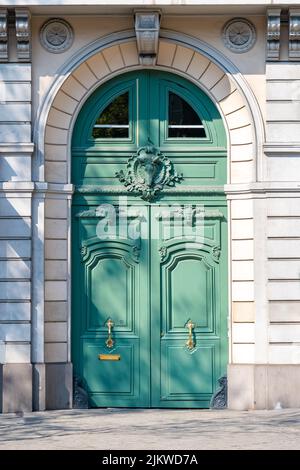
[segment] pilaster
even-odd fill
[[[3,412],[31,411],[32,407],[32,367],[31,363],[32,325],[31,309],[32,293],[31,277],[32,273],[32,195],[34,187],[31,176],[32,156],[34,148],[31,138],[31,75],[30,14],[27,9],[7,10],[0,7],[0,339],[4,344],[4,356],[1,371],[2,377],[0,391]]]

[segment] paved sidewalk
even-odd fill
[[[283,410],[242,412],[202,410],[157,410],[99,409],[97,410],[71,410],[30,413],[19,416],[12,414],[0,415],[0,449],[127,449],[164,449],[171,450],[198,449],[300,449],[300,410]]]

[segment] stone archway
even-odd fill
[[[254,181],[255,172],[256,134],[249,105],[230,74],[204,55],[196,51],[191,47],[181,45],[166,39],[161,39],[156,68],[170,71],[184,76],[198,85],[210,96],[218,107],[223,117],[228,133],[230,165],[229,179],[228,183],[241,183]],[[66,184],[70,182],[69,169],[69,144],[73,126],[77,115],[82,105],[95,88],[116,75],[127,71],[142,68],[139,63],[135,40],[107,47],[87,59],[74,69],[67,79],[63,83],[52,102],[47,118],[44,143],[45,181],[52,183],[62,183]]]
[[[35,133],[37,145],[36,173],[40,182],[35,204],[34,217],[44,217],[46,230],[40,230],[39,241],[36,245],[34,269],[41,285],[45,280],[45,289],[35,290],[33,297],[33,315],[37,327],[34,334],[39,337],[37,355],[37,362],[42,363],[46,362],[48,371],[46,382],[50,383],[55,377],[68,377],[69,384],[66,388],[69,394],[71,389],[70,340],[70,208],[72,189],[70,182],[70,142],[74,123],[83,104],[93,91],[103,83],[126,71],[141,69],[138,58],[134,32],[125,32],[110,37],[90,46],[71,62],[53,85],[40,111]],[[239,73],[230,62],[208,46],[186,36],[162,31],[156,68],[184,76],[204,90],[212,99],[221,113],[227,132],[228,144],[229,184],[234,185],[255,182],[257,178],[257,162],[263,139],[263,127],[258,107],[250,89]],[[57,408],[62,406],[60,398],[53,397],[50,401],[50,407]],[[248,213],[240,214],[239,218],[245,217],[253,225],[253,211]],[[247,308],[254,312],[254,294],[248,300]],[[235,310],[241,308],[236,301]],[[237,211],[234,205],[229,211]],[[250,261],[254,265],[253,254]]]

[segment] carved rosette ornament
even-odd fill
[[[149,202],[154,200],[159,194],[165,186],[173,187],[176,182],[180,182],[183,178],[183,175],[178,175],[174,169],[171,161],[156,148],[152,145],[139,148],[136,153],[131,156],[127,163],[127,171],[125,172],[122,170],[115,173],[121,183],[123,183],[129,192],[138,192],[142,199]]]
[[[226,23],[223,29],[223,40],[226,47],[232,51],[236,53],[241,53],[249,51],[253,46],[256,40],[256,31],[254,25],[249,21],[244,18],[234,18]]]
[[[167,255],[167,250],[166,246],[161,246],[158,250],[159,252],[161,261],[164,261]]]
[[[70,48],[73,42],[74,36],[73,30],[70,24],[66,21],[60,18],[53,18],[44,23],[40,31],[40,41],[44,48],[50,52],[55,53],[60,53],[64,52]]]

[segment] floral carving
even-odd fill
[[[87,248],[84,244],[80,249],[81,256],[84,257],[87,253]]]
[[[138,192],[143,200],[148,201],[154,200],[165,186],[174,186],[175,184],[183,179],[183,175],[178,175],[176,171],[173,168],[171,161],[156,148],[152,145],[147,145],[149,146],[142,147],[134,154],[130,157],[127,163],[127,172],[122,171],[116,172],[116,176],[118,177],[120,182],[124,184],[128,191],[133,192]]]
[[[161,262],[162,260],[163,262],[166,257],[167,253],[167,248],[165,246],[161,246],[158,251],[159,251],[160,255]]]
[[[214,246],[212,249],[212,255],[215,260],[219,260],[221,254],[221,250],[220,246]]]
[[[219,387],[215,393],[212,397],[210,405],[210,408],[215,409],[223,409],[227,408],[227,376],[225,375],[218,379],[218,381]]]
[[[132,248],[132,255],[133,259],[137,262],[139,261],[141,248],[140,245],[134,245]]]

